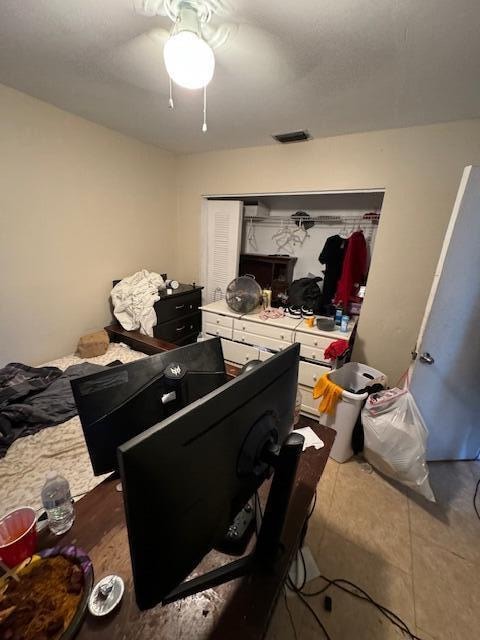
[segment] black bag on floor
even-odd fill
[[[322,293],[317,283],[321,281],[321,277],[310,278],[306,277],[294,281],[291,285],[288,294],[288,302],[289,306],[295,305],[300,307],[304,306],[312,309],[314,313],[318,313],[322,304]]]

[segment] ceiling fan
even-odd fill
[[[138,14],[149,17],[164,16],[170,19],[173,24],[170,30],[160,28],[154,29],[146,35],[163,46],[163,58],[169,78],[169,108],[174,109],[172,82],[187,89],[203,89],[204,95],[202,132],[207,132],[206,115],[206,88],[213,77],[215,68],[215,56],[213,50],[223,45],[236,29],[235,25],[225,22],[214,28],[210,23],[213,16],[228,14],[229,8],[225,0],[134,0],[134,8]]]

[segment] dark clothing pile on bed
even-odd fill
[[[35,368],[19,363],[10,363],[0,370],[0,459],[4,456],[9,447],[17,438],[34,434],[44,428],[59,424],[71,418],[77,414],[76,407],[69,380],[104,369],[104,366],[88,363],[82,363],[68,367],[64,372],[55,367],[47,367]]]

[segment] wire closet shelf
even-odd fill
[[[364,215],[334,215],[314,216],[303,219],[284,216],[244,216],[244,220],[253,224],[278,226],[281,225],[288,225],[300,227],[304,226],[305,221],[309,227],[312,223],[315,225],[335,226],[339,227],[346,226],[357,226],[361,228],[378,226],[380,217],[380,213],[369,213]]]

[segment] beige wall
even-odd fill
[[[171,155],[153,146],[145,145],[0,85],[0,365],[9,360],[37,363],[71,352],[80,334],[102,327],[109,319],[108,296],[112,279],[127,275],[141,268],[175,272],[175,162]]]
[[[335,137],[297,145],[261,147],[175,157],[155,147],[145,145],[0,85],[0,314],[0,363],[13,360],[37,363],[72,351],[79,335],[104,325],[109,320],[108,295],[111,280],[143,268],[170,272],[183,281],[199,280],[199,218],[202,194],[217,194],[369,188],[386,188],[381,224],[378,232],[365,304],[360,323],[355,356],[388,373],[393,381],[406,368],[417,335],[432,278],[462,171],[466,164],[480,164],[480,120]]]
[[[183,280],[199,279],[199,215],[202,194],[233,194],[287,191],[370,188],[386,188],[381,224],[377,237],[365,303],[359,326],[355,357],[367,362],[387,373],[393,384],[408,365],[410,352],[415,343],[437,260],[463,168],[466,164],[480,164],[480,120],[384,131],[329,138],[296,145],[262,147],[182,156],[178,161],[178,245],[183,257],[176,275]],[[322,248],[312,247],[315,252]]]

